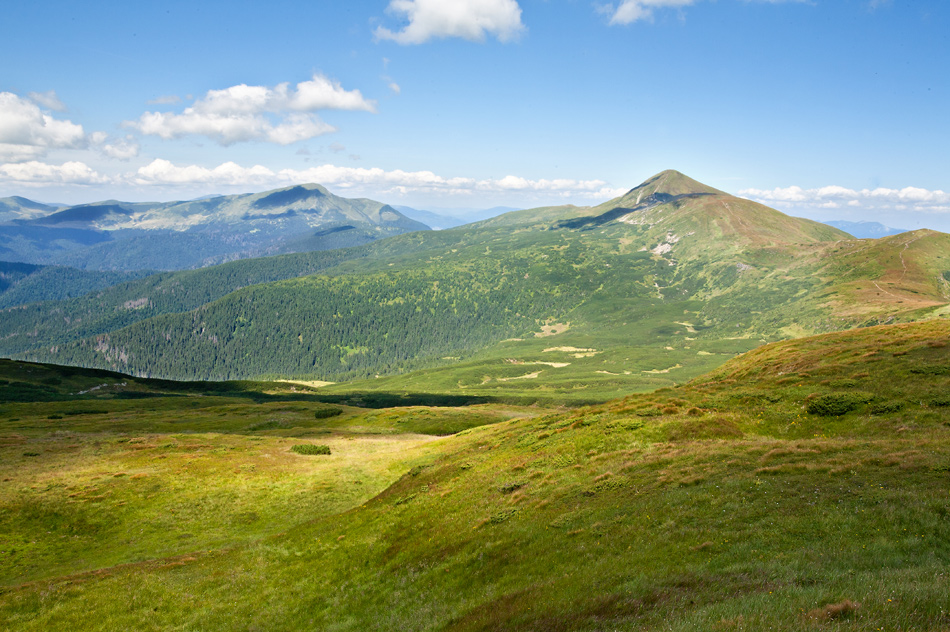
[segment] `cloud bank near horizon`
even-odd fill
[[[453,197],[469,197],[480,194],[514,194],[545,197],[554,199],[600,201],[621,195],[626,189],[612,188],[603,180],[532,179],[511,175],[496,179],[442,176],[430,171],[385,170],[380,168],[346,167],[329,164],[302,169],[286,169],[274,170],[261,165],[246,167],[230,161],[214,167],[195,165],[177,165],[165,159],[157,159],[134,171],[112,176],[100,174],[86,164],[75,161],[54,165],[33,161],[16,164],[0,165],[0,183],[32,187],[71,184],[84,186],[105,184],[155,188],[202,189],[226,188],[247,191],[251,189],[276,188],[311,182],[335,188],[341,192],[368,192],[382,196],[391,195],[402,196],[415,193],[433,193]]]
[[[629,189],[614,187],[602,180],[560,179],[531,179],[513,175],[496,178],[480,178],[441,175],[429,170],[410,171],[372,167],[351,167],[328,164],[301,169],[274,169],[261,165],[243,166],[231,161],[210,167],[193,164],[177,164],[164,159],[154,159],[149,164],[115,175],[102,174],[83,162],[69,161],[59,165],[36,161],[0,165],[0,185],[37,189],[53,186],[76,186],[92,189],[96,187],[115,186],[181,193],[183,197],[194,192],[248,192],[312,182],[327,186],[342,195],[384,198],[402,198],[415,195],[433,195],[455,200],[506,197],[524,200],[573,201],[586,204],[599,203],[621,195]],[[870,216],[888,214],[894,219],[912,214],[950,217],[950,192],[915,187],[859,189],[831,185],[812,189],[794,186],[765,189],[748,188],[739,191],[738,195],[789,212],[797,212],[832,219],[831,215]]]
[[[808,209],[861,209],[883,211],[911,211],[925,213],[950,213],[950,194],[941,190],[931,190],[915,187],[906,187],[899,189],[885,188],[865,189],[857,190],[835,185],[810,189],[794,186],[764,190],[751,188],[738,191],[740,195],[768,205],[783,208]]]

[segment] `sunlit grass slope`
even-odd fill
[[[427,453],[385,492],[341,514],[320,516],[283,533],[229,549],[7,588],[0,597],[0,616],[17,629],[592,630],[946,630],[950,615],[946,598],[950,557],[950,323],[933,321],[858,329],[762,347],[684,385],[620,399],[603,405],[480,427],[426,444]]]
[[[142,379],[101,371],[0,360],[0,586],[150,560],[228,547],[282,531],[320,516],[337,514],[374,496],[427,455],[433,437],[534,412],[487,406],[452,408],[421,406],[371,410],[319,403],[308,389],[285,383],[180,383]],[[327,446],[332,456],[320,458],[298,454],[299,446]]]

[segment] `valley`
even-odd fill
[[[866,240],[722,192],[667,170],[603,205],[531,208],[444,230],[407,232],[347,247],[244,259],[191,270],[108,272],[4,263],[0,294],[0,404],[0,618],[10,629],[511,630],[945,630],[950,531],[950,235],[924,229]]]

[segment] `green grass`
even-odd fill
[[[33,517],[23,505],[11,514],[34,520],[3,531],[48,548],[76,546],[71,555],[88,558],[109,545],[132,563],[85,573],[48,562],[46,574],[10,575],[0,595],[0,618],[17,630],[78,629],[565,630],[945,630],[950,616],[946,598],[950,543],[950,407],[931,405],[950,390],[950,376],[944,372],[950,324],[939,322],[871,328],[764,346],[686,384],[570,411],[478,406],[469,414],[497,420],[436,440],[398,433],[404,418],[421,418],[424,409],[357,411],[322,420],[300,411],[299,420],[329,425],[296,430],[311,443],[331,445],[331,457],[302,457],[289,451],[300,439],[277,435],[285,430],[164,436],[138,444],[103,429],[79,439],[41,430],[42,424],[89,423],[79,414],[48,422],[50,403],[3,430],[4,454],[14,486],[37,507],[59,507],[75,490],[54,485],[69,459],[88,458],[84,484],[102,500],[110,516],[129,511],[140,517],[190,486],[173,483],[201,465],[209,499],[181,499],[176,506],[214,533],[215,513],[201,507],[251,506],[275,530],[233,538],[228,546],[180,547],[145,555],[127,535],[70,545],[51,513]],[[264,468],[247,488],[213,490],[216,481],[234,480],[213,470],[231,460]],[[808,403],[835,394],[858,394],[857,405],[838,416],[809,414]],[[280,480],[291,488],[328,486],[337,491],[337,504],[281,492]],[[132,492],[150,478],[132,479],[133,472],[165,461],[151,481],[163,483],[155,496]],[[347,493],[347,483],[365,476],[373,458],[378,485],[364,493]],[[348,450],[352,460],[342,470],[331,463]],[[93,480],[90,476],[120,471],[127,475]],[[226,490],[227,503],[212,504]]]

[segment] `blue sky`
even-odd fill
[[[593,204],[607,199],[663,169],[674,168],[711,185],[808,217],[876,220],[901,227],[950,229],[950,5],[941,0],[453,0],[265,2],[67,2],[11,3],[4,11],[5,36],[0,45],[0,194],[71,203],[104,199],[163,200],[268,189],[304,181],[320,181],[336,193],[419,207],[535,206],[556,203]]]

